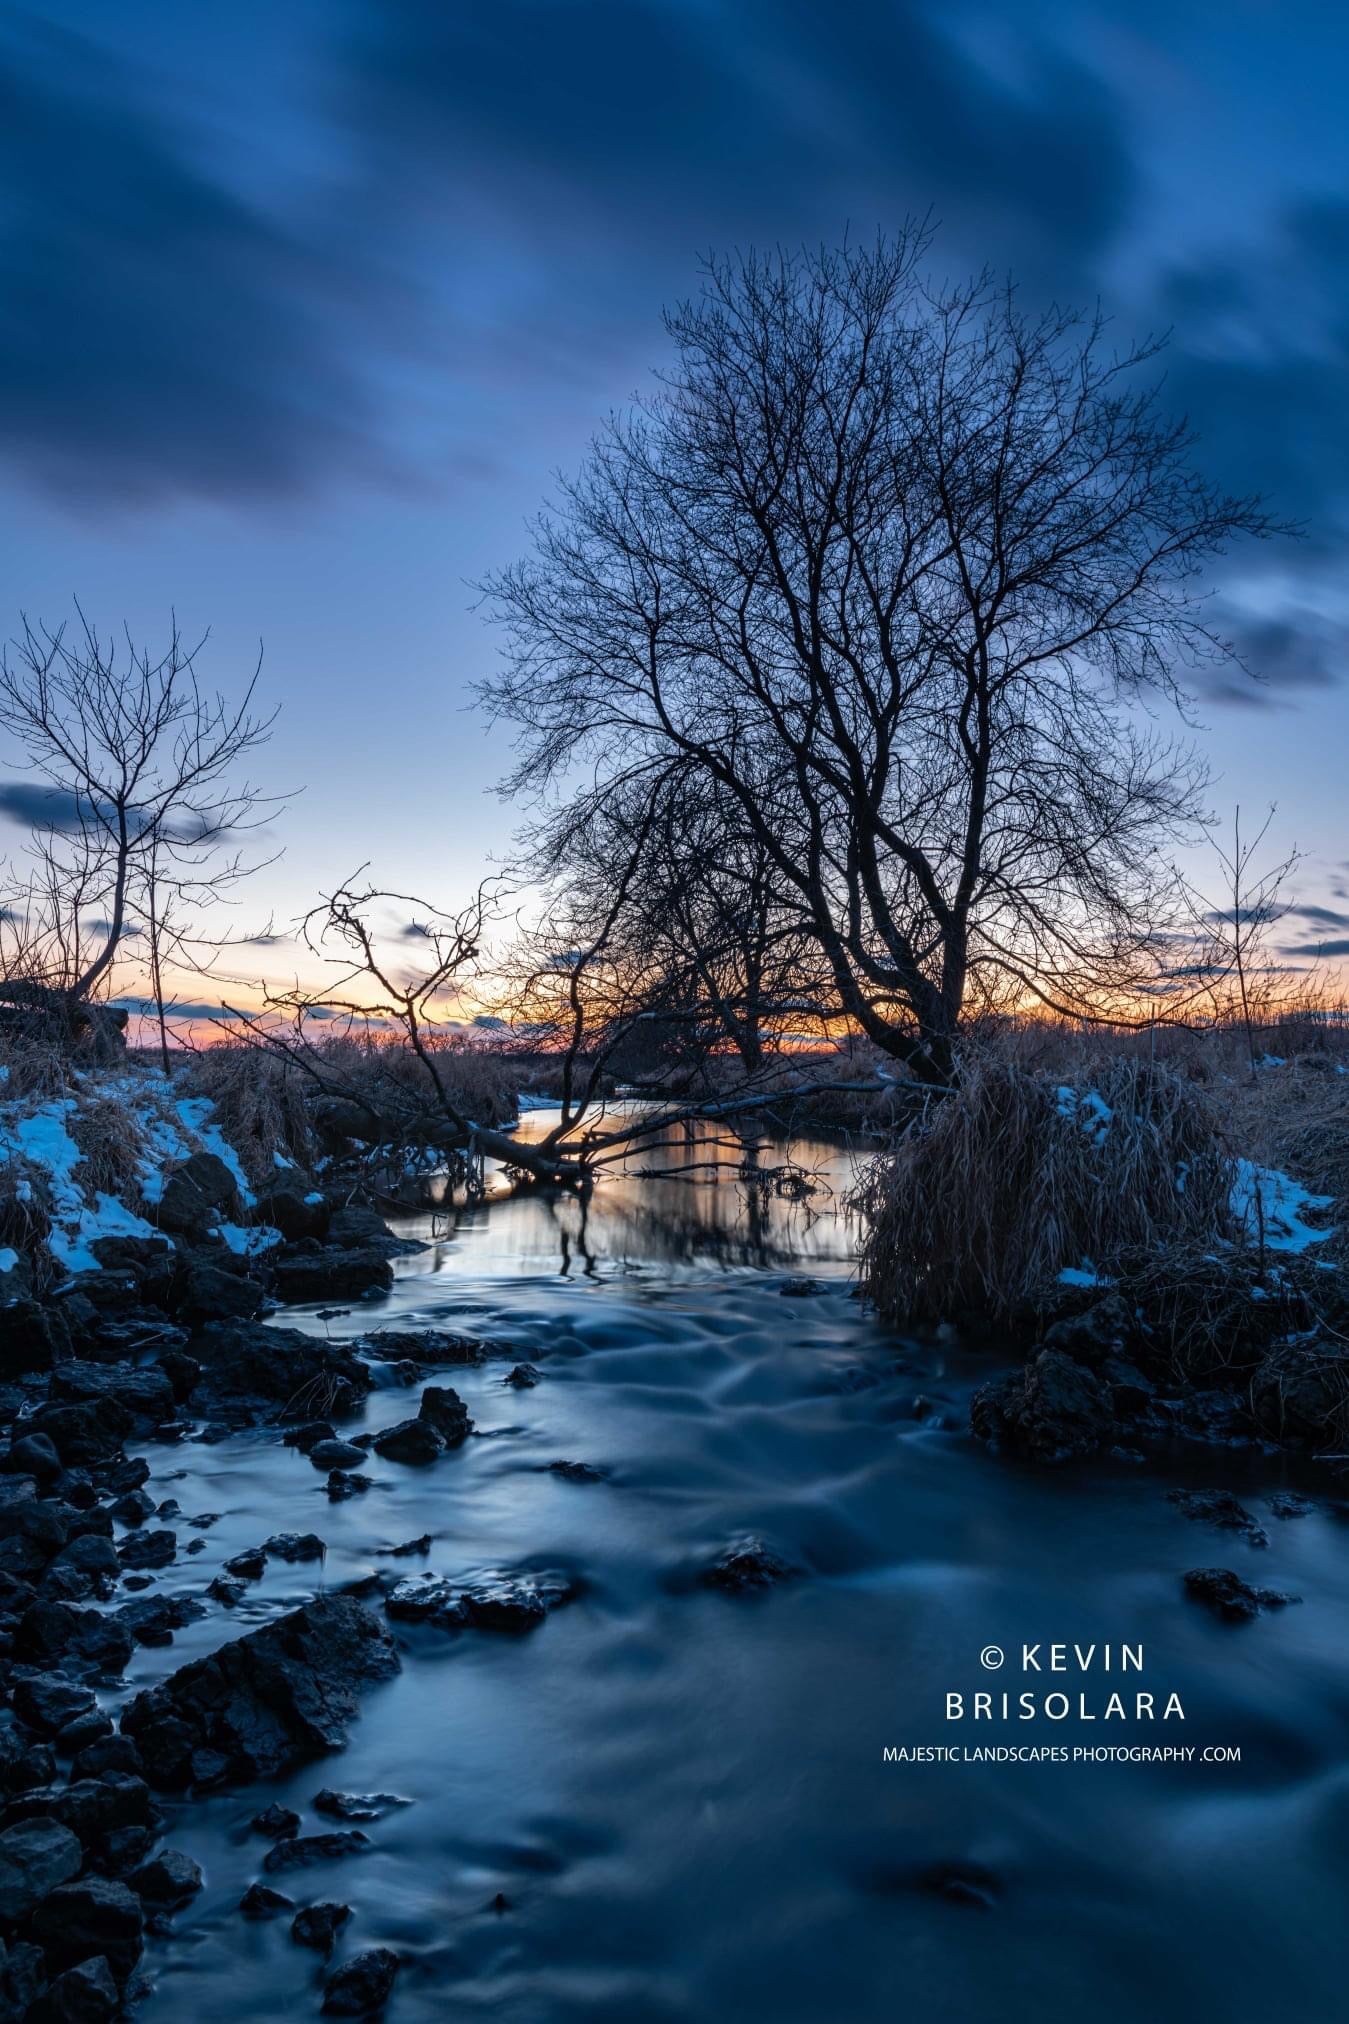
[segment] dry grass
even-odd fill
[[[47,1099],[68,1094],[78,1068],[69,1049],[32,1035],[0,1034],[0,1099],[6,1102]]]
[[[186,1092],[209,1098],[215,1107],[213,1119],[237,1153],[251,1180],[260,1183],[275,1174],[275,1155],[279,1152],[306,1170],[312,1166],[317,1148],[306,1105],[306,1077],[284,1058],[257,1047],[216,1045],[194,1056],[180,1084]]]
[[[1349,1072],[1341,1072],[1342,1064],[1326,1052],[1303,1053],[1233,1083],[1226,1093],[1234,1131],[1242,1150],[1261,1164],[1285,1170],[1315,1193],[1342,1201],[1349,1197]]]
[[[131,1104],[116,1096],[106,1096],[84,1092],[66,1117],[66,1127],[81,1156],[76,1177],[87,1197],[99,1192],[134,1200],[140,1191],[139,1168],[144,1149],[141,1132]]]
[[[0,1159],[0,1249],[11,1248],[29,1261],[35,1287],[42,1288],[56,1276],[54,1262],[47,1244],[51,1223],[46,1205],[43,1174],[15,1153]]]
[[[883,1315],[896,1322],[935,1321],[973,1312],[1007,1319],[1044,1297],[1064,1269],[1090,1264],[1099,1273],[1169,1248],[1208,1250],[1228,1233],[1234,1167],[1223,1140],[1221,1115],[1200,1087],[1164,1067],[1131,1058],[1100,1063],[1087,1085],[1066,1086],[993,1055],[967,1062],[959,1091],[929,1098],[923,1116],[863,1175],[850,1204],[863,1225],[859,1270],[863,1291]]]

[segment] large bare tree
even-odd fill
[[[1269,531],[1258,503],[1217,493],[1195,471],[1185,424],[1168,418],[1147,378],[1155,346],[1112,351],[1099,321],[1059,312],[1029,317],[987,280],[938,292],[923,283],[927,239],[908,231],[870,249],[713,262],[702,294],[666,319],[676,359],[655,396],[610,420],[557,508],[538,523],[533,554],[486,587],[507,641],[503,670],[483,690],[490,706],[522,730],[515,792],[583,785],[590,802],[638,797],[676,762],[728,804],[772,875],[774,905],[811,937],[844,1014],[922,1080],[946,1081],[964,1007],[1032,1000],[1073,1013],[1113,1004],[1156,962],[1157,934],[1174,900],[1168,846],[1197,820],[1201,773],[1189,750],[1156,734],[1138,703],[1179,698],[1189,666],[1226,650],[1205,620],[1197,577],[1233,537]]]

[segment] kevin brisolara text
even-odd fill
[[[1033,1744],[1014,1745],[994,1744],[945,1745],[884,1745],[881,1759],[888,1764],[965,1763],[1099,1763],[1116,1762],[1145,1763],[1240,1762],[1240,1747],[1144,1744],[1095,1745]]]

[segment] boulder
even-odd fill
[[[278,1169],[275,1176],[258,1195],[255,1211],[258,1220],[279,1230],[287,1241],[294,1242],[306,1239],[321,1239],[327,1231],[330,1210],[327,1200],[314,1186],[311,1179],[296,1168]]]
[[[447,1446],[456,1446],[462,1443],[472,1430],[473,1423],[464,1402],[457,1392],[451,1388],[431,1385],[426,1387],[419,1406],[418,1418],[433,1426]]]
[[[178,1311],[185,1322],[196,1325],[228,1320],[247,1321],[259,1315],[265,1296],[263,1287],[258,1281],[197,1254],[192,1258],[185,1272],[178,1300]]]
[[[1264,1611],[1280,1608],[1300,1601],[1299,1597],[1249,1584],[1232,1570],[1217,1568],[1192,1569],[1183,1576],[1187,1595],[1209,1608],[1225,1622],[1251,1622]]]
[[[33,1929],[51,1959],[67,1966],[102,1955],[117,1981],[125,1981],[142,1952],[143,1914],[139,1900],[123,1883],[92,1874],[77,1881],[64,1883],[52,1891],[38,1908]]]
[[[79,1404],[113,1400],[134,1420],[152,1427],[173,1417],[175,1402],[171,1383],[163,1371],[154,1366],[136,1367],[126,1364],[106,1364],[74,1361],[56,1366],[50,1379],[49,1396],[54,1401]]]
[[[263,1867],[269,1873],[281,1873],[367,1852],[373,1845],[369,1837],[358,1828],[324,1831],[311,1836],[283,1838],[275,1842],[265,1857]]]
[[[334,1438],[317,1441],[308,1451],[308,1458],[315,1468],[322,1471],[345,1470],[359,1467],[366,1459],[365,1451],[351,1443]]]
[[[398,1672],[399,1658],[388,1630],[371,1611],[353,1597],[322,1597],[186,1666],[155,1687],[138,1695],[122,1714],[122,1731],[137,1741],[151,1782],[166,1788],[273,1776],[296,1762],[341,1747],[358,1708],[359,1691]]]
[[[291,1926],[292,1939],[298,1944],[310,1947],[326,1955],[331,1952],[338,1933],[351,1918],[351,1906],[333,1901],[321,1901],[304,1908],[297,1912]]]
[[[190,1857],[178,1850],[165,1849],[130,1872],[127,1881],[142,1899],[163,1907],[178,1908],[201,1890],[204,1879],[200,1866]]]
[[[469,1628],[517,1633],[535,1629],[552,1610],[573,1599],[578,1592],[576,1583],[563,1573],[521,1572],[482,1576],[468,1582],[430,1576],[405,1578],[396,1583],[386,1599],[386,1613],[397,1620],[449,1629]]]
[[[399,1968],[399,1957],[389,1948],[377,1947],[361,1951],[329,1977],[324,1986],[323,2014],[360,2017],[383,2008],[391,1995]]]
[[[256,1881],[249,1885],[240,1902],[239,1909],[244,1917],[255,1920],[270,1918],[285,1910],[293,1909],[294,1900],[269,1886]]]
[[[20,1618],[14,1634],[14,1655],[25,1662],[59,1664],[67,1673],[120,1675],[132,1655],[132,1641],[124,1627],[94,1609],[81,1609],[67,1602],[38,1600]]]
[[[29,1727],[48,1735],[54,1735],[80,1716],[90,1713],[98,1705],[93,1692],[87,1687],[56,1675],[43,1673],[19,1679],[14,1686],[13,1705],[16,1713]]]
[[[108,1960],[99,1954],[82,1961],[58,1976],[49,1986],[44,2003],[44,2018],[51,2024],[104,2024],[121,2014],[121,1999]]]
[[[312,1419],[316,1408],[331,1417],[352,1413],[370,1390],[370,1375],[364,1364],[346,1346],[327,1342],[291,1329],[228,1322],[205,1329],[194,1338],[193,1352],[202,1365],[202,1383],[221,1399],[253,1398],[278,1404],[297,1420]]]
[[[275,1269],[275,1289],[278,1299],[287,1304],[360,1300],[388,1291],[393,1283],[393,1270],[388,1258],[381,1250],[371,1248],[347,1249],[331,1245],[311,1253],[300,1253],[280,1260]]]
[[[144,1213],[162,1229],[198,1242],[224,1217],[231,1217],[239,1207],[237,1185],[229,1168],[219,1157],[206,1151],[199,1151],[165,1171],[158,1202],[144,1204]]]
[[[732,1544],[705,1570],[702,1577],[704,1584],[732,1594],[760,1592],[794,1577],[798,1572],[759,1537],[749,1536]]]
[[[1054,1464],[1092,1454],[1115,1435],[1115,1419],[1108,1390],[1092,1372],[1061,1349],[1049,1348],[1039,1351],[1023,1372],[1011,1373],[982,1386],[971,1401],[971,1424],[976,1436],[1036,1462]]]
[[[409,1465],[423,1466],[435,1461],[446,1451],[447,1443],[431,1421],[419,1418],[399,1422],[367,1438],[374,1451],[382,1457]]]
[[[82,1846],[73,1832],[52,1818],[34,1817],[21,1820],[0,1832],[0,1921],[17,1922],[25,1919],[52,1890],[77,1875],[84,1861]]]

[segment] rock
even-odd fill
[[[392,1810],[411,1803],[400,1796],[387,1793],[351,1794],[324,1787],[315,1796],[312,1802],[314,1810],[326,1816],[352,1822],[364,1822],[379,1819]]]
[[[8,1726],[0,1730],[0,1790],[9,1795],[20,1794],[51,1785],[56,1777],[56,1762],[54,1752],[48,1744],[30,1744],[18,1728]]]
[[[434,1427],[447,1447],[457,1446],[465,1440],[471,1431],[473,1424],[464,1401],[453,1388],[430,1385],[424,1390],[419,1407],[418,1418]]]
[[[281,1169],[258,1196],[254,1212],[260,1221],[279,1230],[288,1242],[322,1238],[328,1227],[329,1205],[308,1177],[295,1168]]]
[[[175,1907],[181,1906],[202,1889],[204,1879],[200,1866],[190,1857],[178,1850],[166,1848],[131,1872],[127,1880],[140,1897],[157,1905]]]
[[[796,1575],[797,1571],[757,1537],[750,1536],[729,1546],[703,1574],[703,1583],[729,1593],[740,1594],[764,1590]]]
[[[50,1369],[55,1358],[69,1353],[70,1340],[63,1316],[21,1292],[18,1297],[6,1301],[3,1307],[3,1325],[0,1329],[0,1382],[18,1379],[27,1373]]]
[[[132,1430],[132,1417],[113,1399],[104,1399],[93,1403],[44,1405],[32,1415],[29,1424],[33,1431],[45,1435],[55,1448],[64,1466],[68,1468],[109,1462],[120,1456],[121,1442]]]
[[[193,1350],[202,1367],[202,1386],[217,1399],[235,1402],[253,1399],[272,1402],[285,1409],[285,1416],[302,1422],[314,1420],[316,1408],[326,1415],[322,1423],[328,1436],[332,1434],[331,1418],[353,1413],[370,1390],[370,1374],[364,1364],[344,1345],[326,1342],[291,1329],[233,1321],[210,1324],[193,1337]]]
[[[192,1259],[185,1275],[178,1299],[178,1312],[187,1323],[200,1324],[227,1321],[247,1322],[259,1314],[264,1300],[264,1287],[257,1281],[198,1255]]]
[[[377,1947],[360,1952],[326,1980],[324,1988],[323,2014],[344,2016],[364,2016],[383,2007],[391,1995],[399,1967],[399,1957],[389,1948]]]
[[[1264,1610],[1279,1608],[1299,1602],[1301,1598],[1265,1588],[1253,1587],[1230,1569],[1206,1568],[1191,1570],[1184,1575],[1184,1584],[1188,1594],[1211,1609],[1225,1621],[1244,1622],[1252,1620]]]
[[[57,1977],[50,1985],[45,2000],[44,2013],[50,2024],[103,2024],[121,2014],[121,1999],[108,1962],[102,1955],[83,1960]]]
[[[1253,1547],[1264,1548],[1269,1544],[1268,1535],[1233,1494],[1225,1490],[1193,1491],[1178,1489],[1167,1492],[1167,1499],[1178,1507],[1187,1518],[1241,1534]]]
[[[820,1294],[825,1290],[823,1282],[807,1275],[792,1275],[785,1279],[779,1287],[779,1292],[782,1297],[793,1298],[807,1298]]]
[[[46,1484],[61,1473],[63,1465],[54,1445],[49,1437],[41,1434],[29,1434],[14,1441],[4,1459],[2,1466],[7,1473],[32,1475],[38,1483]]]
[[[429,1552],[433,1536],[427,1533],[384,1550],[392,1557],[407,1557],[422,1556]]]
[[[340,1930],[344,1927],[351,1917],[351,1906],[333,1901],[322,1901],[301,1909],[296,1915],[291,1926],[292,1939],[298,1944],[312,1948],[326,1955],[330,1953]]]
[[[55,1734],[69,1723],[98,1708],[94,1693],[87,1687],[52,1674],[39,1674],[17,1680],[13,1692],[14,1710],[27,1725],[47,1735]]]
[[[262,1546],[242,1551],[223,1562],[225,1571],[241,1580],[250,1581],[261,1578],[265,1568],[266,1555]]]
[[[434,1330],[381,1330],[374,1334],[360,1338],[358,1346],[370,1355],[388,1362],[408,1360],[416,1364],[439,1366],[475,1366],[487,1360],[488,1348],[479,1338]]]
[[[329,1243],[342,1249],[359,1250],[373,1247],[377,1249],[390,1241],[398,1243],[382,1215],[368,1206],[353,1204],[334,1209],[330,1217],[328,1233]]]
[[[87,1847],[98,1837],[125,1828],[155,1825],[159,1817],[143,1778],[108,1770],[96,1778],[82,1779],[62,1787],[40,1789],[11,1804],[11,1813],[21,1807],[27,1814],[58,1820]]]
[[[122,1714],[122,1730],[138,1741],[151,1781],[163,1787],[274,1776],[298,1761],[343,1746],[347,1724],[357,1715],[359,1689],[396,1674],[400,1663],[388,1629],[360,1602],[348,1597],[321,1597],[176,1672],[159,1685],[137,1696]]]
[[[367,1852],[373,1845],[368,1835],[356,1828],[322,1832],[309,1836],[288,1838],[275,1842],[264,1860],[264,1869],[271,1873],[280,1873]]]
[[[95,1708],[65,1725],[56,1735],[56,1748],[63,1755],[75,1757],[87,1748],[113,1735],[113,1720],[100,1709]]]
[[[160,1829],[156,1826],[132,1826],[111,1830],[97,1838],[90,1853],[98,1872],[124,1882],[129,1872],[148,1860],[153,1852]]]
[[[325,1542],[313,1532],[301,1534],[282,1533],[271,1536],[265,1543],[265,1552],[291,1564],[322,1560],[327,1552]]]
[[[356,1469],[367,1459],[365,1451],[351,1443],[337,1439],[321,1439],[308,1449],[308,1458],[315,1468],[326,1472]]]
[[[1038,1353],[1024,1372],[1009,1373],[982,1386],[971,1401],[971,1425],[976,1436],[1036,1462],[1053,1464],[1095,1453],[1114,1433],[1114,1418],[1108,1392],[1092,1372],[1057,1348],[1047,1348]]]
[[[118,1545],[117,1554],[122,1566],[135,1569],[161,1568],[170,1564],[176,1557],[177,1544],[176,1535],[172,1530],[161,1528],[152,1530],[144,1529],[128,1533]]]
[[[531,1363],[526,1362],[515,1365],[506,1375],[503,1382],[517,1389],[532,1388],[540,1382],[541,1372]]]
[[[1270,1512],[1279,1520],[1290,1520],[1311,1515],[1315,1507],[1311,1501],[1294,1493],[1286,1492],[1276,1492],[1268,1499]]]
[[[14,1633],[14,1656],[32,1663],[59,1662],[66,1671],[91,1672],[109,1676],[120,1675],[132,1655],[132,1641],[124,1627],[93,1609],[81,1610],[66,1602],[37,1600],[21,1617]]]
[[[334,1427],[329,1421],[317,1420],[288,1428],[283,1435],[283,1445],[299,1449],[302,1453],[309,1454],[315,1445],[322,1441],[333,1441],[336,1437]]]
[[[93,1403],[111,1399],[137,1421],[154,1426],[173,1417],[175,1402],[171,1383],[162,1371],[154,1367],[136,1367],[126,1364],[107,1365],[74,1361],[55,1366],[49,1386],[49,1398],[66,1403]]]
[[[66,1965],[102,1955],[119,1982],[129,1975],[142,1951],[143,1915],[139,1899],[123,1884],[94,1874],[60,1885],[47,1896],[36,1912],[33,1931],[51,1958]]]
[[[1267,1357],[1254,1372],[1250,1385],[1251,1408],[1256,1425],[1263,1434],[1282,1443],[1318,1447],[1330,1444],[1343,1403],[1340,1374],[1343,1367],[1343,1346],[1339,1341],[1323,1342],[1305,1347],[1279,1350]]]
[[[213,1154],[201,1150],[166,1171],[158,1202],[144,1204],[144,1214],[156,1221],[160,1229],[200,1242],[217,1223],[234,1215],[239,1206],[236,1182],[226,1163]]]
[[[325,1486],[328,1497],[333,1501],[342,1501],[367,1491],[372,1487],[373,1479],[363,1473],[334,1470],[329,1475]]]
[[[423,1466],[434,1461],[446,1451],[446,1442],[436,1428],[429,1421],[418,1418],[397,1423],[371,1437],[371,1447],[383,1458],[410,1465]]]
[[[0,1921],[18,1922],[26,1918],[49,1892],[77,1875],[84,1861],[82,1846],[73,1832],[53,1819],[37,1817],[24,1819],[0,1832]]]
[[[273,1917],[283,1911],[293,1909],[294,1901],[272,1887],[256,1881],[249,1886],[240,1902],[239,1910],[248,1919],[261,1919]]]
[[[250,1824],[252,1830],[270,1840],[292,1837],[299,1832],[300,1814],[273,1801],[266,1809],[254,1816]]]
[[[313,1253],[303,1253],[280,1260],[275,1271],[275,1287],[278,1299],[288,1304],[365,1299],[387,1291],[393,1284],[392,1265],[382,1251],[371,1248],[351,1249],[327,1247]]]
[[[470,1628],[518,1633],[536,1628],[550,1611],[575,1598],[578,1586],[565,1574],[527,1573],[489,1575],[467,1582],[427,1576],[400,1580],[386,1597],[386,1612],[394,1619],[446,1629]]]
[[[128,1491],[109,1506],[111,1515],[130,1527],[141,1528],[154,1513],[155,1509],[153,1501],[141,1488]]]
[[[1100,1367],[1108,1357],[1124,1348],[1137,1331],[1133,1315],[1118,1293],[1111,1293],[1093,1303],[1082,1313],[1059,1320],[1046,1330],[1042,1347],[1060,1352],[1093,1369]]]
[[[88,1744],[76,1754],[72,1761],[69,1774],[71,1783],[100,1779],[110,1772],[117,1771],[139,1778],[143,1778],[143,1766],[138,1748],[130,1738],[114,1734],[108,1734]]]
[[[41,1950],[25,1942],[11,1942],[8,1947],[0,1940],[0,2014],[7,2018],[23,2018],[30,2014],[46,1985],[46,1966]]]
[[[563,1460],[555,1460],[548,1464],[549,1472],[574,1483],[594,1483],[604,1480],[607,1474],[605,1469],[583,1461]]]
[[[208,1585],[206,1592],[211,1598],[219,1602],[226,1608],[234,1608],[242,1598],[245,1592],[245,1586],[243,1582],[225,1575],[216,1575]]]

